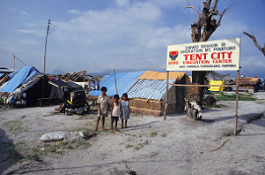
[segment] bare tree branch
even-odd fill
[[[198,18],[198,22],[200,20],[200,16],[197,9],[195,7],[191,6],[186,6],[185,9],[190,8],[194,9],[196,11]]]
[[[217,6],[218,0],[215,0],[214,4],[211,11],[212,11],[212,14],[214,12]]]
[[[244,34],[250,37],[253,41],[255,45],[263,54],[265,57],[265,49],[263,46],[263,48],[259,46],[259,45],[256,40],[256,38],[252,35],[248,33],[243,31]],[[265,44],[264,45],[265,47]]]
[[[222,14],[219,13],[220,16],[218,21],[217,24],[219,27],[221,24],[221,20],[224,14],[227,10],[226,7],[223,12],[222,13]]]

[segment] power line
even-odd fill
[[[22,64],[26,65],[26,63],[25,63],[19,58],[13,54],[12,54],[14,57],[14,70],[15,68],[15,58],[21,62]]]

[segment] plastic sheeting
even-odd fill
[[[0,89],[0,92],[6,92],[10,93],[12,92],[20,86],[26,81],[36,74],[38,74],[40,73],[35,67],[28,65],[26,66],[25,66],[10,80],[4,87]]]
[[[222,80],[210,80],[209,83],[209,85],[224,85],[224,81]],[[224,87],[216,86],[212,86],[207,90],[212,91],[223,91],[224,89]]]
[[[133,85],[137,82],[139,76],[140,77],[144,72],[145,71],[141,71],[137,72],[120,73],[116,73],[117,90],[120,97],[123,93],[127,93]],[[114,74],[112,73],[103,80],[100,84],[100,88],[104,86],[107,87],[107,95],[112,96],[114,96],[116,93],[115,83],[114,78]],[[101,95],[101,91],[96,90],[89,93],[89,95],[97,96]]]
[[[16,70],[15,71],[7,75],[10,77],[11,78],[12,78],[20,71]]]
[[[132,87],[128,93],[128,97],[131,98],[138,98],[153,99],[158,100],[163,99],[166,92],[166,80],[147,80],[141,79]],[[172,84],[177,80],[173,79],[169,79],[169,83],[173,83]],[[169,85],[169,87],[170,89],[172,85]]]

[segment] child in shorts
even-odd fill
[[[101,117],[102,119],[102,130],[105,130],[104,125],[105,121],[105,117],[107,117],[108,113],[109,103],[110,97],[106,94],[107,90],[107,88],[106,87],[102,87],[101,90],[102,94],[99,96],[97,101],[98,107],[98,117],[96,125],[95,131],[97,131],[99,122],[100,120]]]
[[[115,131],[117,131],[117,123],[122,112],[121,105],[119,101],[119,95],[117,94],[115,95],[114,96],[114,102],[112,103],[111,116],[111,132],[113,132],[113,124],[115,121]]]

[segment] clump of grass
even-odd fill
[[[33,154],[35,155],[28,155],[27,158],[31,160],[34,159],[34,160],[38,160],[39,159],[39,155],[37,154]]]
[[[22,127],[22,123],[24,123],[20,120],[13,120],[3,123],[2,127],[3,125],[3,129],[4,128],[11,133],[15,135],[17,135],[23,132],[24,132],[28,131]]]
[[[157,136],[157,132],[152,132],[149,134],[152,138],[153,137]]]
[[[161,137],[166,137],[167,135],[168,134],[165,133],[161,134]]]
[[[67,149],[73,150],[75,148],[71,145],[70,145],[66,147],[68,148]]]
[[[149,143],[147,139],[143,144],[146,145],[150,144]]]
[[[124,147],[127,148],[133,147],[133,145],[128,144]]]
[[[265,102],[265,101],[259,101],[255,103],[259,104],[264,104]]]
[[[208,93],[208,95],[211,95],[215,97],[217,99],[215,100],[222,101],[235,101],[236,99],[236,94],[232,94],[230,95],[223,92],[214,92],[216,93],[210,92],[212,93]],[[239,101],[256,101],[257,99],[251,96],[254,94],[246,93],[239,93]]]
[[[136,150],[140,150],[140,147],[137,146],[133,149]]]

